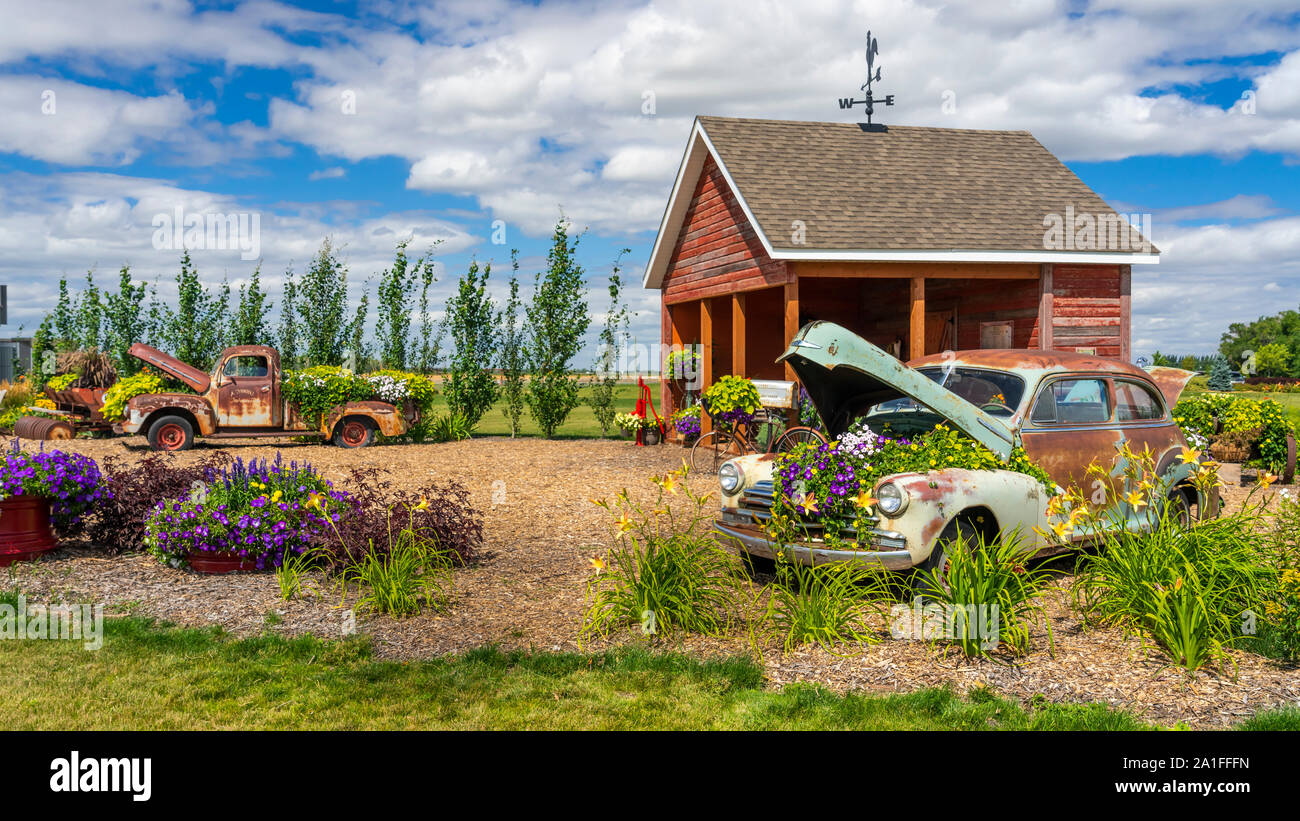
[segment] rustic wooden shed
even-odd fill
[[[816,319],[835,321],[905,359],[950,349],[1029,348],[1087,352],[1130,361],[1131,265],[1158,262],[1158,250],[1027,132],[889,126],[881,131],[856,124],[699,117],[694,124],[642,283],[662,292],[662,342],[666,345],[702,345],[703,386],[728,373],[771,379],[794,378],[774,361],[802,325]],[[681,399],[665,381],[663,403],[671,410]]]

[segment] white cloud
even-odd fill
[[[343,168],[336,166],[311,172],[308,177],[309,181],[314,181],[343,178],[346,173]]]

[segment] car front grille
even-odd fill
[[[770,520],[773,501],[774,488],[773,481],[765,480],[756,483],[742,492],[738,505],[738,509],[734,512],[724,509],[724,521],[736,524],[762,524]],[[819,521],[797,517],[796,522],[810,541],[821,540],[825,528]],[[839,530],[841,537],[850,540],[857,540],[857,530],[849,525]],[[874,516],[864,518],[873,525],[878,524],[879,518]],[[878,541],[879,534],[872,529],[871,540]]]

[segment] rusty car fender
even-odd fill
[[[392,404],[379,401],[362,401],[358,402],[350,402],[334,407],[325,418],[321,427],[321,432],[328,436],[332,434],[338,423],[347,416],[358,416],[372,419],[381,434],[388,436],[399,436],[407,432],[407,423],[401,411]]]
[[[881,525],[901,533],[916,564],[928,559],[936,541],[950,523],[965,512],[977,508],[986,508],[993,517],[997,532],[1007,534],[1019,530],[1021,540],[1026,550],[1038,551],[1053,545],[1045,535],[1049,526],[1047,507],[1050,498],[1047,489],[1035,478],[1015,471],[948,468],[924,473],[907,473],[887,477],[877,484],[893,483],[908,495],[907,507],[895,518],[881,517]]]
[[[126,406],[126,417],[120,426],[123,432],[133,434],[147,432],[147,425],[151,419],[168,411],[177,411],[194,419],[196,426],[195,435],[209,435],[217,429],[217,421],[211,407],[203,397],[187,394],[165,393],[139,395],[129,400]]]

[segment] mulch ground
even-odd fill
[[[243,458],[283,456],[311,463],[328,478],[343,479],[354,466],[375,466],[386,472],[395,486],[416,488],[432,480],[456,479],[465,484],[485,521],[485,545],[480,561],[457,572],[455,603],[449,613],[397,619],[379,616],[361,618],[355,629],[372,637],[378,656],[401,660],[453,653],[480,646],[560,651],[591,650],[637,637],[580,646],[579,633],[585,583],[592,571],[590,560],[610,545],[609,514],[589,502],[627,489],[634,499],[652,500],[656,490],[647,477],[680,467],[685,450],[675,447],[638,448],[625,441],[484,438],[457,443],[382,446],[354,452],[311,444],[224,441],[220,446]],[[846,656],[814,647],[783,654],[778,647],[764,647],[764,664],[771,683],[816,682],[837,690],[862,689],[892,693],[948,684],[960,692],[981,685],[1024,700],[1040,694],[1053,701],[1098,701],[1124,708],[1163,724],[1181,721],[1195,727],[1224,727],[1266,707],[1300,703],[1300,670],[1235,650],[1236,671],[1203,670],[1190,678],[1159,652],[1117,629],[1083,626],[1071,606],[1067,577],[1058,581],[1047,598],[1054,652],[1043,630],[1033,636],[1031,652],[1012,663],[968,659],[929,642],[893,640],[882,627],[882,641]],[[321,577],[304,598],[282,601],[272,573],[209,576],[167,568],[145,554],[108,557],[87,545],[49,553],[40,563],[12,566],[9,583],[35,600],[90,601],[187,626],[218,625],[237,636],[268,632],[340,637],[350,623],[335,587]],[[703,656],[752,652],[748,638],[687,637],[662,646]],[[70,447],[102,462],[105,456],[143,457],[147,452],[143,439],[76,440]],[[201,445],[175,459],[196,462],[216,446]],[[1239,505],[1247,492],[1236,487],[1228,492],[1228,506]]]

